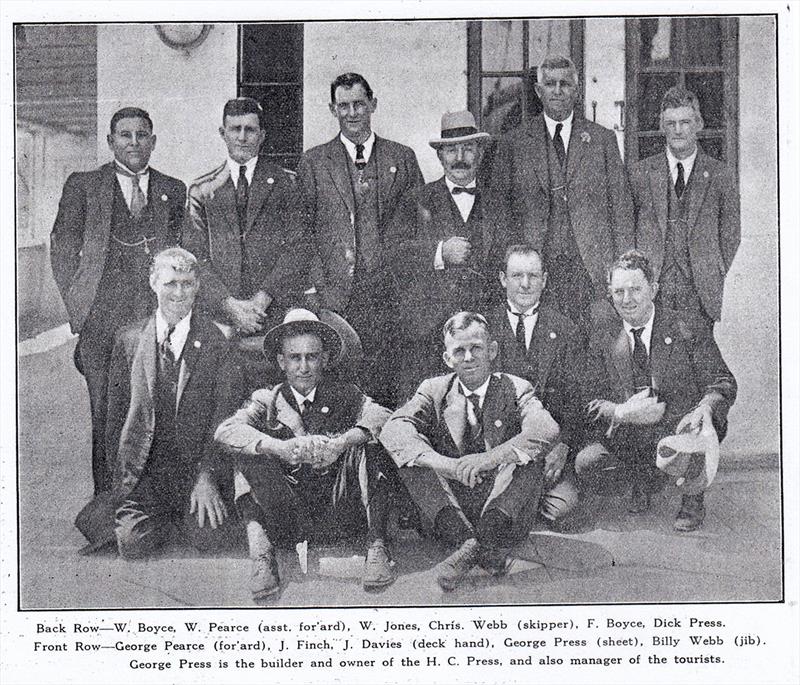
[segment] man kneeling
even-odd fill
[[[534,394],[531,383],[512,375],[490,372],[499,348],[483,315],[463,311],[450,318],[444,326],[445,362],[455,373],[424,380],[411,400],[392,415],[381,434],[381,441],[398,464],[403,481],[438,539],[460,548],[437,567],[437,581],[444,591],[454,590],[476,564],[496,576],[507,571],[508,551],[527,537],[535,519],[542,493],[544,456],[559,434],[558,426]]]
[[[266,359],[276,359],[287,380],[271,389],[258,389],[244,407],[220,425],[214,439],[236,457],[236,504],[246,527],[253,568],[250,587],[255,599],[263,599],[280,592],[280,580],[273,544],[290,547],[305,540],[329,543],[367,531],[369,544],[363,578],[365,590],[388,586],[394,579],[384,539],[392,486],[395,481],[394,465],[377,442],[378,435],[390,412],[369,399],[352,383],[324,381],[326,367],[337,359],[343,346],[339,334],[309,311],[295,308],[287,313],[283,323],[270,330],[263,341]]]

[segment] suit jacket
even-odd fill
[[[66,181],[51,235],[51,263],[55,279],[68,312],[72,331],[79,333],[92,307],[105,266],[108,243],[111,233],[113,197],[117,180],[113,162],[92,171],[72,173]],[[153,253],[179,242],[186,198],[186,186],[180,181],[150,168],[148,192],[157,239],[150,249]]]
[[[302,194],[314,252],[318,260],[312,276],[313,283],[320,294],[323,307],[342,313],[350,300],[353,277],[353,266],[348,254],[355,254],[356,239],[354,226],[355,204],[346,149],[337,136],[333,140],[308,150],[301,159],[298,169],[298,179]],[[424,182],[415,154],[410,147],[376,136],[372,153],[377,164],[378,232],[382,238],[401,197],[409,190],[421,186]]]
[[[689,312],[677,312],[656,306],[649,355],[652,385],[660,402],[666,403],[665,414],[659,423],[652,428],[658,435],[672,434],[681,418],[695,407],[704,396],[711,395],[712,420],[721,441],[726,432],[728,411],[736,399],[737,384],[705,323],[700,316]],[[618,403],[625,401],[635,393],[631,348],[628,335],[610,304],[603,302],[593,307],[590,346],[590,360],[600,372],[601,383],[598,387],[598,397]]]
[[[527,352],[523,351],[516,341],[514,328],[510,325],[505,304],[498,304],[489,313],[488,320],[499,346],[499,353],[495,363],[498,370],[524,378],[532,384],[536,395],[561,428],[561,441],[571,445],[580,439],[585,414],[584,407],[594,388],[588,376],[586,366],[586,352],[579,329],[573,322],[555,309],[547,305],[541,305]]]
[[[634,221],[631,194],[614,133],[607,129],[576,115],[573,120],[566,167],[567,201],[572,229],[582,259],[595,287],[596,295],[602,298],[606,292],[605,268],[623,252],[634,246]],[[492,167],[491,188],[518,223],[526,241],[541,251],[544,245],[550,211],[550,181],[548,171],[548,147],[550,143],[543,115],[538,115],[525,125],[504,136],[498,141]]]
[[[293,173],[271,163],[263,155],[258,158],[249,190],[245,240],[253,271],[248,275],[256,290],[263,290],[277,300],[279,308],[289,306],[301,297],[309,260],[301,202]],[[234,187],[227,162],[193,182],[189,189],[188,212],[181,244],[196,255],[199,261],[202,285],[200,296],[204,307],[215,317],[224,318],[222,303],[229,296],[236,298],[249,297],[252,293],[241,292],[243,276],[242,269],[243,259]]]
[[[689,258],[697,292],[708,316],[715,321],[721,318],[724,282],[739,246],[741,233],[739,192],[733,173],[722,163],[708,156],[699,148],[689,181],[691,189],[688,211],[689,241]],[[672,182],[665,153],[659,153],[637,163],[631,167],[631,183],[636,213],[636,247],[648,254],[657,280],[663,265],[668,213],[668,195]]]
[[[380,440],[400,467],[424,455],[436,454],[456,458],[464,455],[464,435],[466,424],[466,399],[460,391],[455,373],[427,379],[421,384],[411,400],[394,412],[384,427]],[[548,451],[548,446],[555,443],[559,435],[558,426],[536,397],[532,386],[526,380],[504,373],[493,373],[483,406],[483,427],[487,453],[510,458],[511,463],[518,460],[517,449],[535,460]]]
[[[506,247],[517,240],[504,212],[491,204],[491,198],[482,193],[479,200],[483,207],[480,225],[481,247],[479,254],[472,254],[467,265],[448,265],[442,270],[434,270],[434,259],[438,243],[454,236],[465,236],[465,226],[443,177],[406,195],[399,206],[392,223],[387,254],[395,279],[398,303],[397,328],[406,339],[415,340],[434,334],[438,336],[441,327],[449,316],[461,310],[483,311],[494,290]]]

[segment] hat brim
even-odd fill
[[[477,132],[477,133],[448,138],[433,139],[429,141],[429,145],[435,149],[446,145],[472,141],[481,142],[489,142],[492,138],[491,134],[484,132]]]
[[[268,361],[274,362],[276,356],[281,350],[282,342],[285,337],[305,334],[314,334],[319,336],[322,341],[324,350],[328,352],[331,364],[338,362],[343,344],[342,338],[334,328],[327,324],[320,321],[305,320],[307,321],[294,321],[277,325],[268,331],[265,335],[263,345],[263,352]]]

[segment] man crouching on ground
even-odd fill
[[[506,373],[492,373],[492,364],[499,350],[483,315],[461,311],[444,324],[444,361],[455,373],[424,380],[411,400],[393,414],[386,425],[380,439],[398,465],[409,492],[438,539],[459,549],[437,566],[437,582],[444,591],[454,590],[476,564],[495,576],[506,572],[511,548],[526,538],[536,517],[542,493],[544,456],[559,437],[558,426],[536,397],[530,382]]]
[[[253,567],[250,586],[255,600],[264,599],[280,592],[280,579],[273,545],[292,546],[305,540],[328,543],[367,531],[369,545],[363,577],[364,589],[378,589],[395,580],[384,539],[395,467],[376,440],[390,412],[369,399],[352,383],[324,381],[326,366],[334,364],[343,346],[339,333],[305,309],[289,310],[283,323],[267,332],[263,349],[268,360],[276,359],[287,380],[271,389],[258,389],[244,407],[220,425],[214,439],[236,457],[236,504],[246,528]]]

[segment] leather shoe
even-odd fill
[[[268,598],[274,595],[280,591],[280,580],[277,561],[273,550],[260,555],[253,560],[251,575],[249,585],[254,600],[260,600]]]
[[[382,540],[376,540],[370,546],[366,555],[365,566],[362,580],[362,584],[365,590],[370,590],[382,588],[387,586],[394,582],[395,578],[391,565],[389,554]]]
[[[634,485],[631,494],[628,506],[628,512],[635,514],[643,513],[649,510],[651,505],[651,497],[650,493],[640,486]]]
[[[470,538],[456,551],[435,567],[437,571],[437,581],[442,590],[447,592],[455,590],[473,567],[477,565],[480,558],[481,547],[475,538]]]
[[[704,496],[703,492],[695,495],[683,495],[680,509],[674,524],[674,529],[679,532],[691,532],[698,529],[702,524],[705,517]]]
[[[508,556],[505,550],[481,546],[481,551],[478,564],[481,568],[493,576],[500,576],[505,575],[511,565],[511,561]]]

